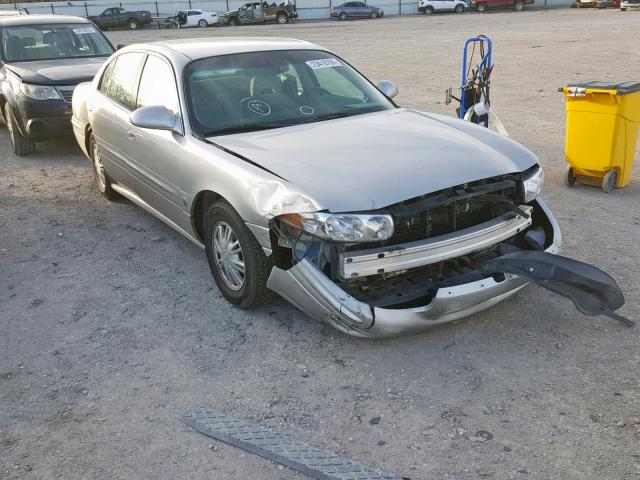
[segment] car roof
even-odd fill
[[[159,51],[170,54],[176,52],[194,60],[213,56],[260,51],[291,50],[327,50],[315,44],[306,41],[288,38],[260,37],[210,37],[208,38],[201,38],[181,39],[161,41],[144,44],[130,45],[127,49],[143,49]]]
[[[82,17],[61,15],[45,14],[33,14],[29,15],[15,15],[4,17],[0,17],[0,26],[45,24],[65,24],[92,23],[87,19]]]

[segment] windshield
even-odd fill
[[[327,52],[311,50],[253,52],[207,58],[192,62],[185,71],[186,96],[189,100],[189,113],[195,133],[201,136],[220,135],[289,126],[385,110],[394,108],[394,104],[368,82],[365,78],[341,60]]]
[[[114,50],[112,46],[100,31],[91,24],[58,24],[44,25],[36,24],[32,25],[6,26],[2,28],[2,55],[5,62],[16,61],[23,61],[108,56],[112,54]]]

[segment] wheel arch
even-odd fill
[[[196,237],[200,242],[204,243],[204,215],[208,206],[214,202],[219,200],[223,200],[231,205],[230,202],[217,192],[210,190],[202,190],[195,197],[191,207],[191,223]]]

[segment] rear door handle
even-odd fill
[[[135,133],[130,130],[129,130],[126,132],[127,138],[129,141],[135,141],[137,136]]]

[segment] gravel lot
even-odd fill
[[[97,194],[89,164],[72,141],[42,146],[37,154],[23,159],[11,154],[6,132],[0,132],[0,479],[294,479],[302,476],[197,434],[179,422],[179,417],[196,405],[208,405],[413,479],[631,479],[640,475],[639,329],[629,329],[603,318],[584,318],[567,302],[532,285],[507,302],[474,317],[415,336],[385,341],[365,341],[349,338],[314,321],[284,303],[258,311],[240,311],[228,305],[214,287],[203,251],[127,201],[109,203]],[[169,31],[109,32],[113,43],[208,35],[285,36],[311,40],[335,50],[373,79],[392,78],[400,85],[399,103],[450,114],[452,108],[442,104],[444,88],[458,83],[460,52],[465,37],[486,32],[494,39],[493,105],[512,135],[539,155],[548,175],[545,196],[563,228],[565,254],[603,267],[619,281],[628,301],[620,313],[639,319],[640,223],[638,168],[629,187],[608,195],[589,187],[563,187],[564,104],[557,88],[575,79],[639,80],[640,52],[630,41],[637,37],[639,16],[631,12],[558,10],[538,12],[391,18],[375,20]],[[478,442],[478,431],[491,432],[491,440]]]

